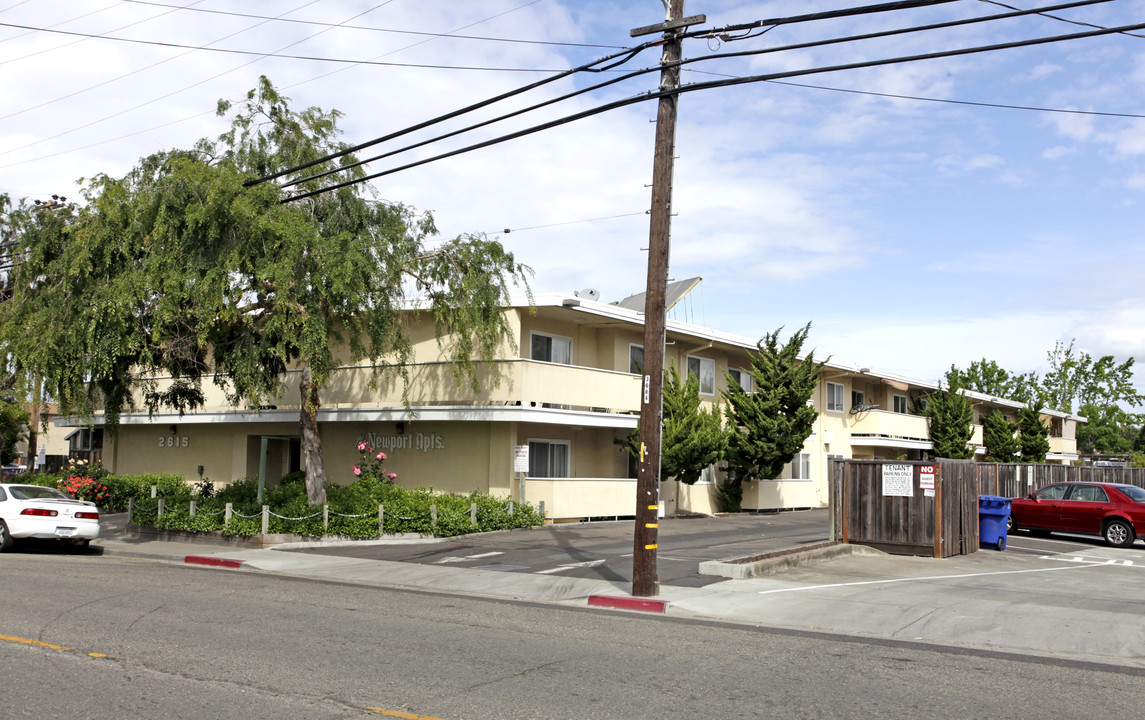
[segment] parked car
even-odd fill
[[[0,551],[9,549],[17,538],[52,538],[69,543],[79,548],[86,548],[92,539],[98,538],[100,531],[99,511],[95,503],[73,499],[55,488],[16,484],[0,484]]]
[[[1053,531],[1099,535],[1112,547],[1129,547],[1139,535],[1145,534],[1145,489],[1126,484],[1074,482],[1048,485],[1022,498],[1012,500],[1009,530],[1026,529],[1034,533],[1048,534]]]

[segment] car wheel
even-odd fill
[[[1018,529],[1014,522],[1012,514],[1007,517],[1007,534],[1011,534],[1017,529]]]
[[[10,549],[14,545],[14,540],[10,534],[7,526],[4,521],[0,520],[0,552]]]
[[[1132,526],[1124,520],[1114,519],[1106,523],[1103,532],[1103,537],[1110,546],[1121,548],[1128,547],[1132,545],[1135,539],[1135,534]]]

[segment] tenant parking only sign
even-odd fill
[[[882,466],[882,492],[884,496],[897,496],[908,497],[913,496],[913,469],[911,465],[886,464]]]

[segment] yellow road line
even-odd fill
[[[368,707],[364,709],[386,716],[401,718],[405,720],[443,720],[432,716],[403,712],[395,710],[388,710],[381,708]]]
[[[30,639],[13,636],[4,635],[0,634],[0,640],[8,642],[18,643],[38,646],[61,651],[70,651],[72,648]]]

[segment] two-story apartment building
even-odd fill
[[[433,337],[432,323],[420,324],[412,311],[408,326],[415,350],[407,387],[396,372],[385,373],[373,388],[370,367],[343,367],[323,392],[319,419],[327,474],[331,482],[350,482],[362,439],[388,454],[387,465],[404,485],[465,493],[475,490],[544,504],[550,519],[632,517],[635,506],[635,472],[617,442],[637,427],[643,357],[643,314],[637,310],[575,296],[545,295],[504,308],[516,342],[480,371],[480,391],[456,379]],[[298,372],[285,376],[286,390],[275,402],[256,411],[232,407],[214,384],[205,384],[207,405],[187,414],[123,414],[118,434],[105,433],[102,463],[114,473],[170,472],[224,483],[261,474],[271,486],[285,473],[300,468]],[[911,414],[912,404],[937,387],[932,383],[879,373],[832,360],[826,367],[812,402],[820,414],[803,450],[778,479],[747,481],[742,507],[761,510],[818,507],[828,502],[827,466],[831,457],[919,459],[930,447],[926,418]],[[701,398],[718,403],[728,374],[750,391],[748,352],[756,350],[756,340],[669,319],[665,361],[699,378]],[[712,485],[722,474],[714,467],[700,484],[689,487],[666,481],[661,489],[666,511],[714,512]],[[1052,461],[1069,462],[1077,458],[1074,438],[1077,416],[1046,412],[1052,431]],[[977,420],[994,407],[1015,418],[1020,404],[971,393]],[[976,424],[975,443],[981,444],[981,426]]]

